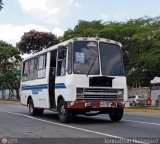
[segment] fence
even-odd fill
[[[9,91],[9,88],[8,90],[6,86],[0,86],[0,99],[16,99],[15,94],[15,93],[13,90],[14,95],[10,93],[12,92]]]

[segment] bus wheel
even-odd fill
[[[28,106],[29,108],[29,112],[31,116],[35,116],[37,114],[37,110],[34,108],[34,104],[32,99],[30,99],[29,102]]]
[[[133,106],[136,106],[136,102],[134,100],[133,102]]]
[[[72,114],[70,110],[66,108],[68,107],[67,106],[64,100],[62,99],[61,99],[58,104],[58,116],[61,122],[68,123],[66,122],[71,122],[72,118]]]
[[[36,109],[36,115],[39,116],[43,116],[44,109]]]
[[[28,106],[29,108],[29,112],[31,116],[42,116],[43,114],[44,109],[38,109],[34,107],[34,104],[32,99],[30,99],[29,102]]]
[[[110,119],[114,122],[117,122],[121,120],[123,116],[123,108],[116,108],[111,110],[110,109],[109,115]]]

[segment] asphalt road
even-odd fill
[[[48,143],[57,144],[61,143],[70,144],[78,144],[82,143],[83,144],[88,143],[86,144],[113,143],[137,143],[137,139],[141,143],[160,143],[160,113],[131,113],[125,112],[123,119],[119,122],[114,123],[109,119],[108,115],[86,116],[77,116],[73,122],[69,124],[63,124],[59,122],[58,118],[57,113],[49,111],[45,111],[43,117],[31,117],[28,112],[28,108],[20,104],[16,103],[4,102],[0,101],[0,144],[6,143],[10,143],[14,144],[15,143],[37,144],[45,143],[50,144]]]

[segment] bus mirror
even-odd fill
[[[123,59],[124,65],[130,64],[129,63],[129,52],[125,51],[123,54]]]
[[[58,57],[59,59],[63,59],[64,57],[64,49],[66,49],[66,47],[64,46],[59,46],[58,49]]]
[[[65,68],[65,72],[69,71],[68,70],[68,68]]]

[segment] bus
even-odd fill
[[[126,78],[124,72],[124,63],[122,51],[122,47],[121,43],[111,40],[103,38],[93,37],[83,37],[79,38],[74,38],[58,44],[51,47],[38,52],[27,58],[23,60],[22,64],[21,85],[20,87],[21,91],[21,103],[28,107],[30,115],[35,116],[42,116],[45,109],[46,110],[58,111],[58,116],[60,121],[65,123],[67,122],[71,122],[74,116],[79,115],[86,115],[109,114],[110,119],[115,122],[121,120],[123,116],[123,110],[125,106],[125,101],[127,101],[127,89]]]

